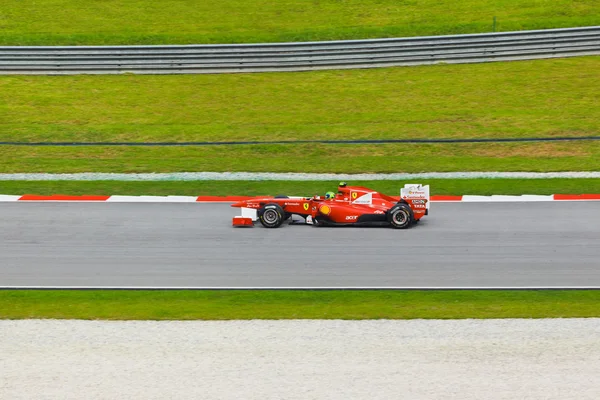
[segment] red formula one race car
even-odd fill
[[[413,185],[406,185],[401,189],[399,198],[391,197],[363,187],[356,187],[348,186],[344,183],[340,183],[337,193],[329,192],[325,196],[301,197],[278,196],[274,197],[259,197],[237,202],[232,207],[242,208],[242,215],[233,218],[233,226],[251,226],[258,219],[265,228],[276,228],[281,226],[285,220],[289,220],[293,223],[300,223],[318,226],[367,225],[384,225],[399,229],[405,229],[420,220],[423,216],[428,215],[429,205],[429,186]]]

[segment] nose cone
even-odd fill
[[[231,203],[231,207],[241,208],[246,206],[246,203],[244,202],[237,202],[232,204]]]

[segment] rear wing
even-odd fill
[[[422,199],[426,200],[426,209],[429,210],[430,204],[430,190],[429,185],[422,186],[421,184],[406,184],[400,191],[400,197],[403,199]]]

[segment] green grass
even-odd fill
[[[600,169],[600,142],[557,143],[493,144],[373,145],[277,145],[243,146],[186,147],[36,147],[0,146],[0,172],[44,172],[53,173],[76,172],[163,172],[220,171],[331,173],[483,171],[592,171]]]
[[[284,0],[273,1],[263,0],[199,0],[193,1],[171,0],[152,1],[134,0],[92,0],[83,2],[75,0],[47,0],[35,2],[15,0],[3,0],[0,10],[0,45],[40,45],[226,43],[323,40],[486,32],[493,30],[493,17],[497,16],[497,30],[502,31],[595,25],[600,24],[597,0],[471,0],[455,1],[421,0],[398,1],[394,0],[325,0],[316,1]]]
[[[504,63],[301,73],[252,74],[248,75],[0,77],[0,141],[201,141],[309,139],[438,138],[597,136],[600,131],[600,74],[595,73],[600,66],[600,56],[567,59]],[[63,148],[0,146],[0,172],[162,172],[195,171],[353,172],[496,171],[543,171],[596,170],[600,169],[600,147],[598,142],[558,143],[413,145],[279,145],[164,148],[85,147]]]
[[[0,319],[52,318],[57,319],[155,320],[219,320],[242,319],[416,319],[507,318],[543,318],[600,317],[600,291],[380,291],[143,291],[85,291],[33,290],[29,291],[5,290],[0,292]]]
[[[478,138],[576,136],[599,135],[600,128],[600,57],[580,57],[574,58],[500,63],[428,66],[366,70],[219,75],[139,76],[0,76],[0,141],[199,141],[312,139],[451,138]]]
[[[166,181],[143,182],[99,181],[0,181],[0,194],[20,195],[25,194],[50,195],[54,194],[79,195],[183,195],[191,196],[210,195],[218,196],[237,195],[255,196],[285,194],[290,195],[311,196],[315,194],[322,194],[337,187],[338,181],[200,181],[180,182]],[[600,179],[417,179],[412,181],[356,181],[347,183],[368,187],[386,194],[397,195],[401,186],[405,183],[415,183],[429,184],[433,195],[461,195],[465,194],[484,195],[502,194],[507,195],[536,194],[542,195],[561,194],[600,193]]]

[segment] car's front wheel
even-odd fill
[[[277,195],[273,198],[278,199],[289,199],[289,196],[283,195]],[[290,213],[285,213],[284,216],[284,221],[289,219],[293,215]]]
[[[285,214],[281,206],[275,203],[269,203],[264,206],[259,210],[258,214],[259,220],[265,228],[276,228],[280,226],[283,222],[285,218]]]
[[[409,227],[413,221],[414,214],[412,210],[409,205],[402,203],[397,204],[388,211],[387,218],[392,227],[398,229],[405,229]]]

